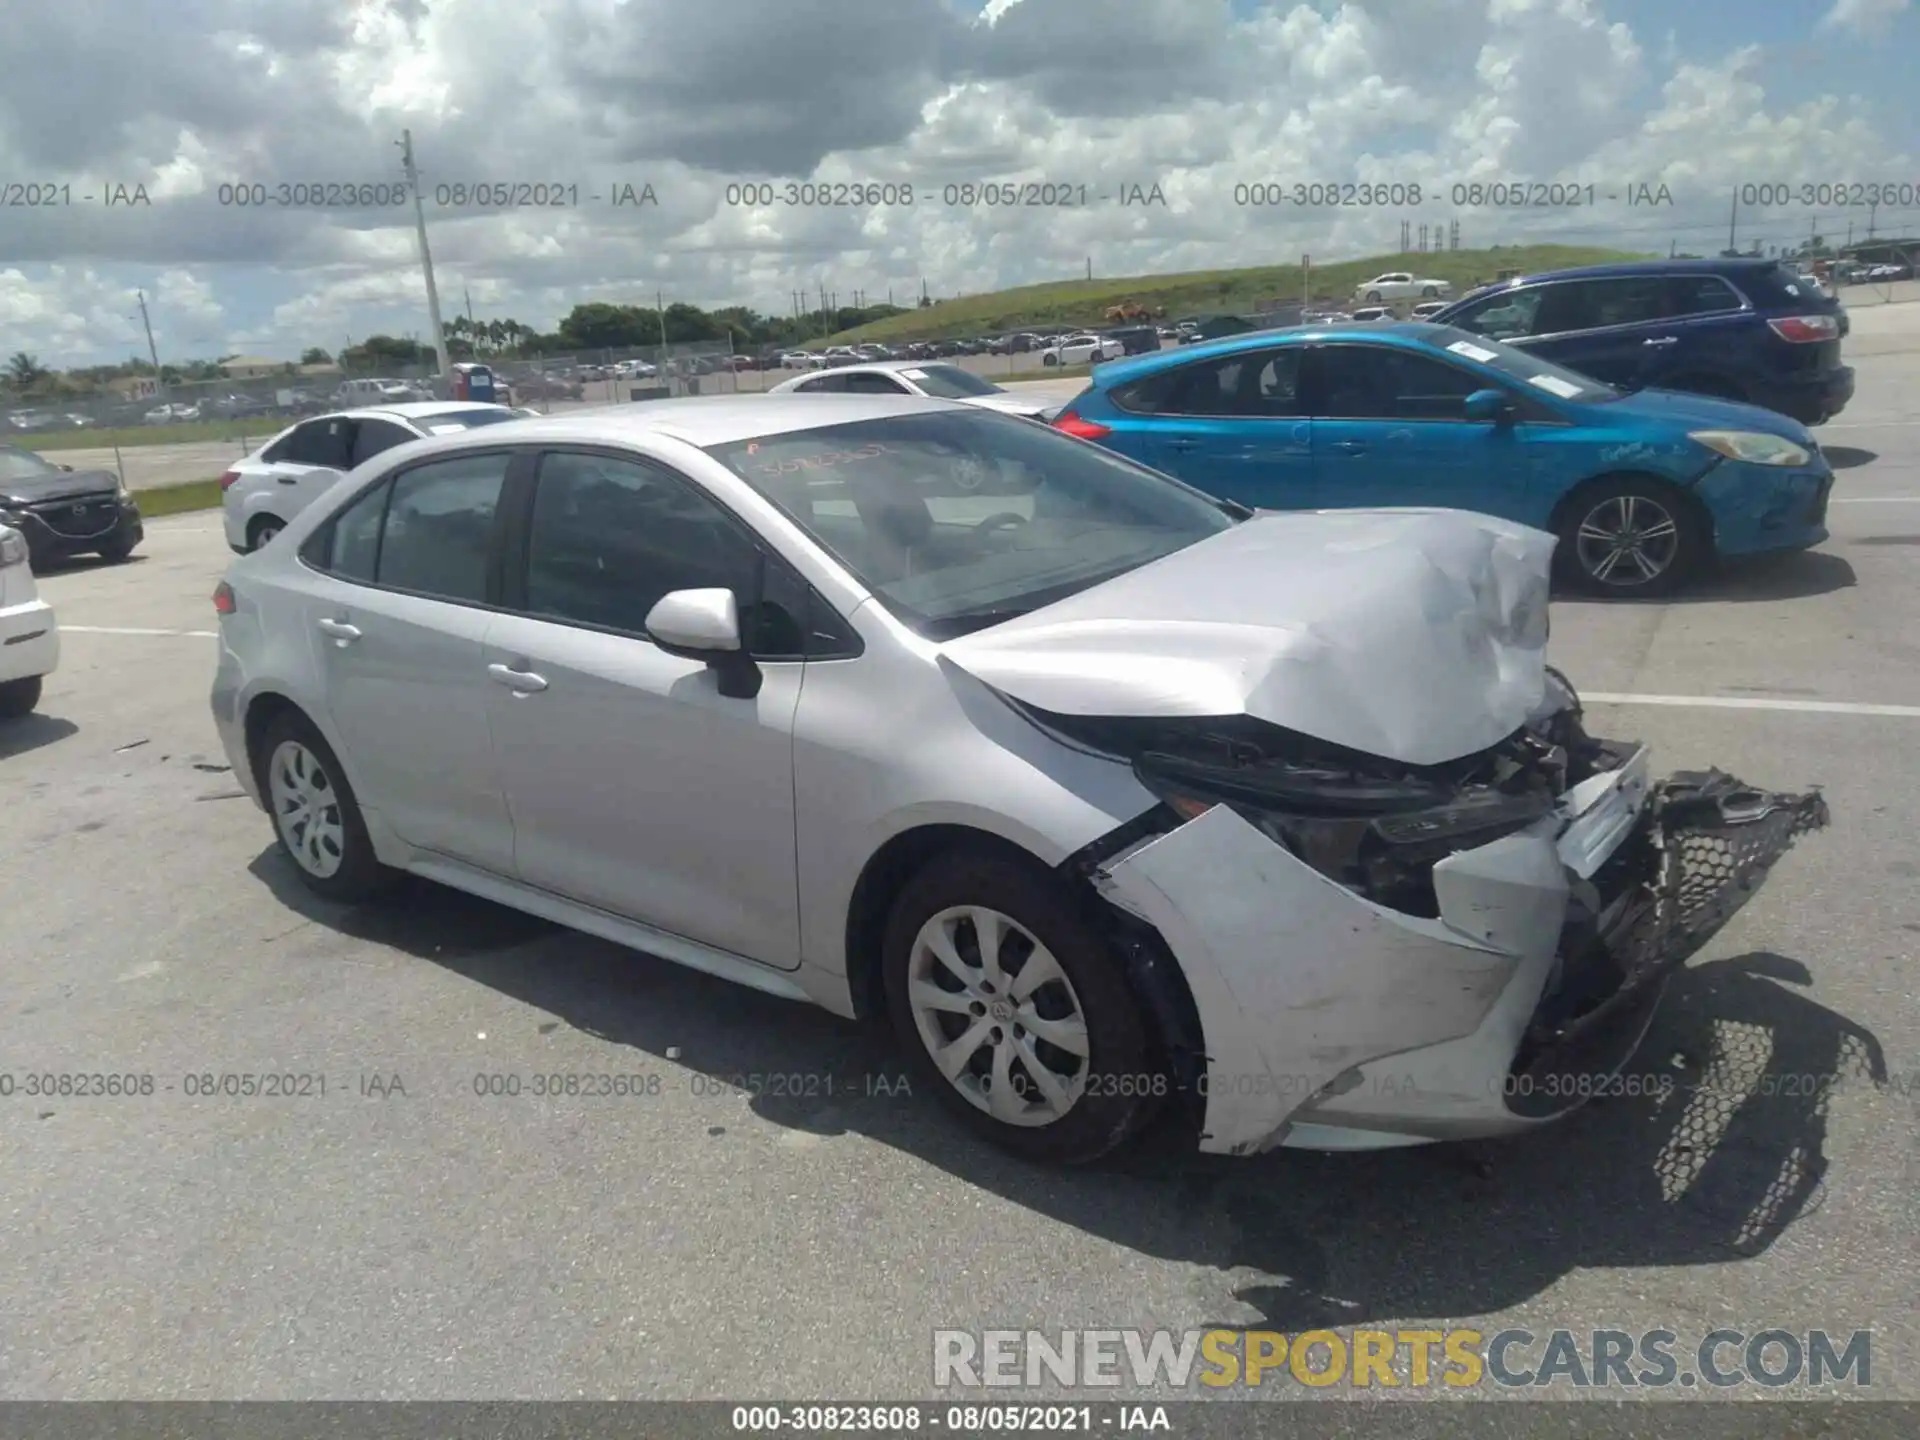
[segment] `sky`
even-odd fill
[[[397,141],[411,132],[443,311],[551,328],[577,302],[743,304],[787,314],[797,290],[903,303],[1059,279],[1355,258],[1396,250],[1402,222],[1460,223],[1463,246],[1550,241],[1713,253],[1742,187],[1756,187],[1733,219],[1740,244],[1920,231],[1919,5],[1903,0],[1135,0],[172,0],[7,0],[7,82],[0,89],[0,358],[25,350],[47,366],[109,363],[147,352],[138,296],[143,294],[162,363],[234,354],[289,358],[381,333],[427,336],[425,291]],[[1592,205],[1499,209],[1456,185],[1594,185]],[[1292,185],[1381,186],[1373,204],[1295,204]],[[1064,206],[984,205],[982,186],[1047,183]],[[789,203],[788,185],[825,183],[829,205]],[[1846,186],[1883,185],[1891,199],[1870,214]],[[1630,207],[1637,186],[1671,202]]]

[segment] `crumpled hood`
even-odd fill
[[[1248,715],[1334,744],[1409,764],[1435,764],[1487,749],[1523,725],[1543,698],[1552,535],[1463,511],[1402,509],[1263,514],[1164,559],[1008,622],[945,644],[943,658],[1018,701],[1059,714],[1128,717]]]

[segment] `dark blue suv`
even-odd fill
[[[1760,257],[1713,260],[1656,260],[1563,270],[1509,279],[1475,291],[1433,317],[1433,322],[1516,344],[1558,364],[1620,388],[1677,390],[1758,404],[1813,426],[1837,416],[1854,394],[1854,371],[1840,362],[1841,340],[1849,329],[1844,307],[1785,264]]]

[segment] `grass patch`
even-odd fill
[[[960,338],[1031,328],[1091,327],[1107,324],[1106,310],[1124,300],[1164,310],[1166,322],[1194,315],[1251,311],[1275,301],[1301,299],[1301,270],[1295,265],[1057,282],[947,300],[835,335],[820,343],[838,344]],[[1377,256],[1317,267],[1311,273],[1312,301],[1345,306],[1362,303],[1354,299],[1355,286],[1379,274],[1396,270],[1451,283],[1456,297],[1476,283],[1492,282],[1502,270],[1534,272],[1641,258],[1628,252],[1592,247],[1541,245]]]
[[[207,421],[168,425],[92,428],[25,434],[7,442],[29,450],[45,452],[118,447],[124,450],[159,445],[204,442],[226,442],[238,447],[243,439],[262,442],[295,422],[290,420],[264,422],[263,428],[231,422]]]
[[[217,478],[207,480],[160,486],[136,491],[133,495],[144,519],[220,508],[222,492]]]

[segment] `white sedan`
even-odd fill
[[[771,388],[767,393],[837,393],[911,395],[959,401],[979,407],[1032,418],[1049,418],[1058,405],[1008,391],[961,367],[942,363],[907,361],[883,361],[835,368],[813,375],[787,380]]]
[[[50,605],[39,596],[30,563],[29,547],[22,533],[10,526],[0,526],[0,719],[17,719],[30,713],[40,701],[43,677],[56,669],[59,656],[59,637],[54,613]]]
[[[427,436],[451,434],[481,426],[522,419],[537,412],[496,404],[464,402],[416,402],[339,411],[304,420],[280,433],[220,476],[224,527],[229,547],[240,554],[265,546],[291,519],[351,469],[385,451]]]
[[[1041,364],[1046,367],[1096,364],[1122,358],[1126,353],[1125,347],[1120,341],[1089,334],[1065,336],[1042,349],[1040,355]]]
[[[1764,795],[1717,771],[1656,778],[1646,748],[1588,736],[1576,694],[1544,661],[1553,536],[1479,514],[1434,509],[1251,514],[1059,431],[952,402],[904,397],[751,395],[664,400],[437,438],[381,456],[307,509],[275,544],[235,560],[213,595],[221,633],[209,706],[236,781],[268,812],[288,870],[330,903],[371,902],[406,871],[772,995],[891,1023],[913,1083],[998,1142],[1037,1160],[1091,1161],[1177,1102],[1201,1151],[1245,1156],[1281,1145],[1348,1150],[1522,1134],[1606,1093],[1645,1035],[1669,978],[1745,901],[1796,837],[1828,819],[1819,795]],[[712,1027],[743,1055],[778,1042],[750,1031],[766,1010],[713,999]]]
[[[1419,278],[1409,272],[1389,272],[1378,276],[1356,287],[1354,299],[1376,304],[1407,299],[1436,299],[1449,298],[1452,293],[1452,285],[1444,280]]]

